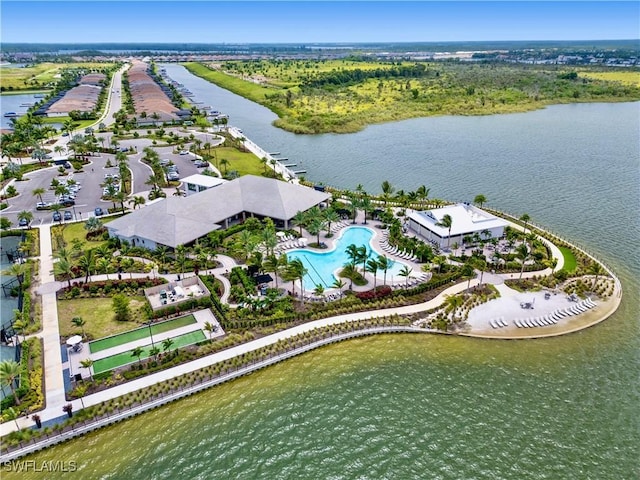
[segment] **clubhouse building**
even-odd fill
[[[235,224],[241,223],[248,217],[264,218],[268,217],[273,220],[277,228],[289,229],[291,219],[300,211],[305,211],[328,200],[331,195],[307,187],[258,176],[247,175],[186,197],[169,197],[128,214],[105,225],[111,237],[117,237],[134,246],[140,246],[152,250],[161,245],[174,249],[179,245],[187,245],[215,230],[227,228]]]
[[[424,211],[414,211],[408,214],[408,228],[427,241],[440,247],[445,247],[455,242],[462,244],[465,237],[477,234],[485,238],[498,238],[504,236],[504,230],[508,222],[468,203],[462,203],[436,209]],[[446,214],[452,218],[451,229],[438,225]]]

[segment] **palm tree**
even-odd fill
[[[291,272],[291,276],[300,281],[300,287],[302,303],[304,304],[304,293],[303,278],[308,272],[301,260],[296,258],[291,261],[288,266]]]
[[[464,304],[464,300],[461,296],[457,295],[447,295],[445,301],[445,305],[447,309],[451,311],[452,320],[455,320],[456,310]]]
[[[213,333],[217,330],[217,327],[212,324],[212,323],[208,321],[204,323],[204,330],[208,332],[209,334],[209,339],[212,340],[212,337]]]
[[[523,222],[524,222],[524,228],[523,232],[526,234],[527,225],[531,218],[530,217],[527,213],[525,213],[518,219]]]
[[[141,356],[144,352],[144,350],[139,346],[138,346],[133,349],[132,348],[131,355],[133,357],[137,357],[138,359],[139,364],[141,365]]]
[[[93,254],[93,250],[86,250],[83,256],[78,260],[78,264],[85,273],[85,283],[87,283],[92,272],[95,266],[95,259]]]
[[[428,188],[424,185],[420,185],[416,191],[416,194],[420,200],[421,204],[424,204],[428,198],[430,192],[430,188]]]
[[[162,341],[162,346],[163,350],[165,353],[168,352],[174,343],[174,341],[170,338],[168,338]]]
[[[175,249],[175,258],[178,263],[180,266],[180,272],[182,277],[184,277],[184,269],[187,257],[186,254],[186,247],[183,245],[178,245]]]
[[[394,188],[389,181],[385,180],[384,180],[381,185],[384,203],[385,207],[386,206],[388,201],[393,193],[395,189]]]
[[[133,205],[134,210],[141,205],[143,205],[147,202],[143,196],[133,196],[128,202],[128,203]]]
[[[90,375],[90,378],[93,382],[93,375],[91,369],[92,365],[93,367],[94,362],[91,358],[87,358],[85,359],[80,361],[80,364],[81,368],[85,368],[89,371]]]
[[[452,225],[453,221],[451,216],[449,214],[445,214],[442,219],[442,220],[434,224],[437,226],[443,227],[448,229],[448,235],[447,248],[449,248],[450,241],[451,239],[450,237]]]
[[[15,405],[20,405],[20,401],[17,394],[14,383],[19,376],[21,371],[20,364],[12,360],[6,360],[1,362],[0,363],[0,383],[9,386],[10,389],[14,397]]]
[[[386,255],[382,255],[377,257],[378,268],[384,272],[383,283],[383,285],[386,285],[386,277],[388,269],[391,268],[392,264],[390,260]]]
[[[342,290],[345,286],[346,284],[342,279],[338,278],[339,279],[335,279],[331,286],[333,288],[335,288],[339,290],[340,291],[340,295],[341,297],[343,296],[343,292]]]
[[[40,202],[43,203],[45,203],[43,201],[42,194],[46,193],[46,191],[44,188],[41,187],[34,189],[32,192],[33,195],[38,197]]]
[[[275,282],[276,290],[278,287],[278,272],[281,267],[281,263],[280,258],[283,257],[278,257],[274,254],[270,254],[264,259],[262,267],[265,271],[273,273]]]
[[[73,272],[73,267],[69,259],[63,258],[59,258],[53,265],[53,275],[60,276],[67,279],[68,283],[68,287],[71,288],[70,280]]]
[[[521,280],[525,266],[525,262],[529,257],[530,253],[526,243],[521,243],[516,249],[516,257],[521,261],[522,265],[519,280]]]
[[[366,271],[372,274],[374,282],[374,291],[376,288],[376,283],[377,279],[376,275],[379,267],[378,261],[376,259],[370,258],[366,263]]]
[[[364,220],[363,224],[367,224],[367,213],[372,211],[373,209],[373,205],[371,201],[371,199],[368,195],[364,194],[360,200],[359,205],[362,209],[364,213]]]
[[[221,159],[220,160],[220,164],[223,168],[224,170],[224,174],[226,177],[227,172],[227,168],[229,164],[229,162],[227,159],[223,158]]]
[[[353,283],[354,279],[359,273],[354,262],[349,262],[344,265],[340,275],[349,279],[350,283],[349,290],[353,290]]]
[[[31,228],[31,224],[33,220],[34,217],[32,212],[28,211],[21,211],[18,215],[18,219],[21,220],[25,219],[27,223],[29,227],[30,228]]]
[[[315,288],[314,289],[314,294],[323,298],[325,289],[324,286],[321,284],[316,284]]]
[[[86,336],[84,328],[85,323],[87,322],[81,317],[73,317],[71,321],[74,326],[81,328],[82,333],[82,337],[85,338]]]
[[[325,223],[326,229],[326,233],[328,236],[331,231],[331,227],[332,223],[339,222],[340,218],[337,212],[332,208],[327,208],[322,211],[322,216]]]
[[[405,277],[406,281],[406,288],[408,288],[408,279],[413,269],[405,265],[402,268],[398,273],[400,276]]]
[[[483,205],[483,204],[487,202],[487,198],[482,194],[477,194],[474,199],[474,203],[478,204],[481,209]]]
[[[606,271],[599,262],[595,261],[594,261],[589,265],[588,269],[588,273],[592,275],[595,275],[594,281],[592,285],[592,291],[594,291],[598,281],[599,276],[604,274],[607,272]]]
[[[299,227],[299,232],[301,237],[302,235],[302,228],[306,226],[308,218],[309,217],[305,214],[306,213],[301,211],[297,211],[292,220],[295,225]]]

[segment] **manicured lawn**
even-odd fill
[[[577,262],[575,257],[569,248],[564,247],[560,246],[559,248],[563,254],[564,260],[564,264],[563,269],[569,273],[571,273],[575,270],[577,266]]]
[[[111,298],[81,298],[69,300],[58,300],[58,309],[60,336],[65,337],[82,333],[81,329],[70,322],[73,317],[82,317],[86,322],[84,329],[89,338],[100,338],[117,334],[130,330],[139,324],[135,322],[117,322],[113,311]],[[146,303],[146,299],[141,296],[130,297],[130,307],[133,319],[140,322],[146,319],[140,310]]]
[[[67,246],[68,245],[72,245],[72,240],[78,240],[83,242],[82,251],[95,248],[107,243],[105,240],[94,240],[88,241],[86,238],[87,230],[84,228],[85,222],[79,222],[77,223],[73,223],[52,227],[52,235],[60,229],[62,229],[63,238]],[[103,224],[107,223],[118,217],[106,217],[101,220]]]
[[[241,176],[249,174],[253,175],[262,176],[265,170],[264,167],[258,158],[252,153],[240,152],[234,148],[230,147],[217,147],[215,150],[217,158],[217,165],[222,173],[228,172],[234,170],[238,171],[239,175]],[[226,159],[229,163],[225,166],[220,163],[222,159]],[[267,176],[271,170],[267,167]],[[216,160],[214,159],[211,161],[216,165]]]
[[[137,329],[91,342],[89,345],[91,353],[95,353],[115,346],[149,337],[149,328],[145,326]],[[194,315],[189,315],[152,325],[151,330],[153,334],[163,333],[178,328],[195,323],[196,321]]]
[[[137,357],[132,356],[132,349],[128,351],[98,360],[93,363],[94,374],[98,374],[125,365],[139,361]],[[173,350],[205,340],[205,334],[200,330],[189,333],[172,338],[173,344],[170,350]],[[143,352],[140,357],[142,360],[148,358],[151,345],[142,348]],[[157,344],[158,348],[162,348],[162,344]]]
[[[3,88],[16,90],[23,89],[27,89],[42,88],[50,82],[57,81],[57,76],[61,70],[67,68],[84,68],[88,69],[97,68],[109,68],[112,64],[89,62],[75,63],[56,63],[44,62],[21,68],[3,68]]]

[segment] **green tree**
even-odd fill
[[[526,243],[522,243],[516,247],[516,257],[520,260],[522,265],[519,280],[521,280],[523,275],[526,260],[529,258],[530,253]]]
[[[163,351],[166,353],[170,350],[174,343],[174,341],[170,338],[168,338],[162,341],[162,343]]]
[[[21,369],[19,364],[12,360],[7,360],[0,362],[0,383],[9,387],[14,398],[15,405],[20,405],[20,401],[17,394],[16,389],[14,384],[17,378],[19,378]]]
[[[526,233],[528,223],[531,219],[529,215],[526,213],[519,218],[520,221],[524,222],[524,228],[523,233],[527,234]]]
[[[208,321],[204,323],[204,330],[208,332],[209,334],[209,339],[212,340],[213,333],[217,331],[217,327],[213,324],[210,322]]]
[[[487,198],[482,194],[477,194],[474,199],[474,203],[478,204],[481,209],[483,205],[483,204],[487,202]]]
[[[448,229],[448,235],[447,248],[449,248],[450,240],[451,242],[451,235],[450,237],[453,220],[451,216],[449,214],[445,214],[442,219],[441,221],[435,223],[436,226],[440,226]]]
[[[386,206],[388,201],[395,190],[395,189],[388,180],[384,180],[381,185],[384,204]]]
[[[73,317],[71,321],[74,326],[81,328],[82,336],[84,339],[86,336],[84,326],[86,325],[86,321],[81,317]]]
[[[131,355],[132,357],[136,357],[138,358],[138,362],[141,366],[141,357],[144,352],[144,350],[139,346],[138,346],[133,349],[132,348]]]
[[[131,318],[130,306],[129,305],[130,299],[125,295],[120,293],[113,296],[112,302],[112,306],[115,313],[115,319],[118,321],[129,321]]]
[[[18,215],[18,219],[21,220],[26,220],[27,223],[29,228],[31,228],[31,224],[33,220],[33,213],[29,211],[21,211]]]
[[[340,297],[344,296],[343,295],[343,290],[342,290],[346,285],[346,284],[342,279],[338,278],[339,279],[335,279],[331,286],[333,288],[334,288],[338,289],[340,293]]]
[[[384,272],[383,283],[383,285],[386,285],[386,281],[387,271],[391,268],[392,264],[391,260],[386,256],[387,255],[377,256],[378,268]]]
[[[377,277],[376,275],[379,268],[379,264],[377,260],[372,258],[366,262],[366,271],[372,274],[374,282],[374,290],[376,289],[376,285]]]
[[[405,287],[408,288],[408,280],[413,270],[412,268],[405,265],[405,266],[402,267],[398,273],[400,277],[401,276],[405,278],[405,283],[406,281]]]
[[[38,197],[39,201],[42,203],[44,203],[42,196],[46,191],[44,188],[41,187],[34,189],[32,192],[33,195]]]
[[[92,250],[86,250],[83,255],[78,261],[79,266],[85,274],[85,283],[87,283],[91,274],[95,267],[95,258]]]
[[[90,358],[86,358],[86,359],[80,361],[80,364],[81,368],[86,368],[90,375],[90,378],[93,382],[93,374],[91,368],[93,366],[94,362],[95,361]]]

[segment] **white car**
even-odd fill
[[[188,155],[190,152],[186,150],[183,150],[179,152],[179,155]]]

